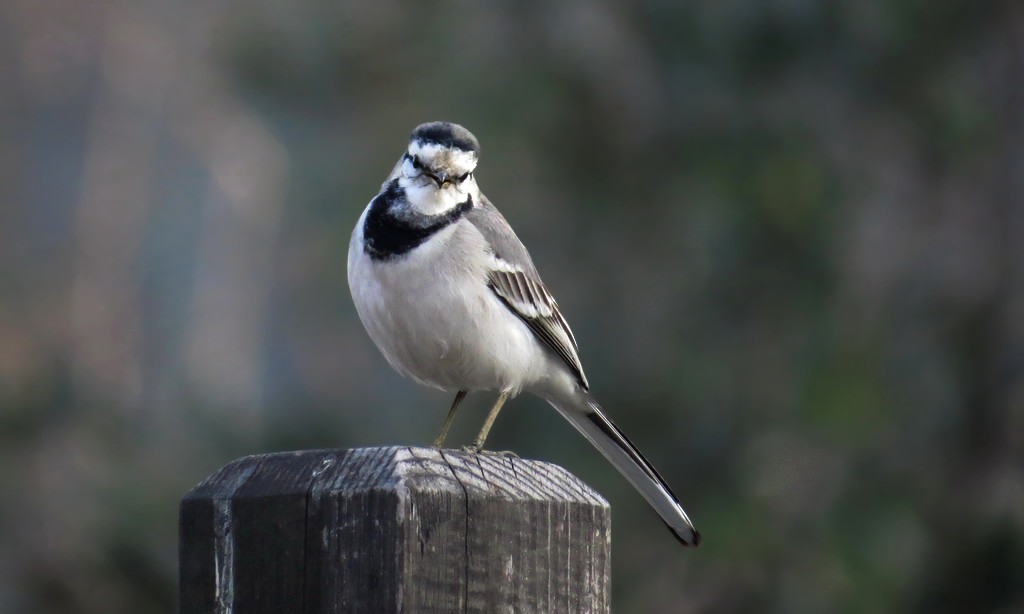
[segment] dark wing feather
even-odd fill
[[[590,390],[579,358],[577,342],[556,302],[541,280],[528,253],[505,219],[486,198],[481,197],[481,203],[466,215],[467,220],[474,224],[488,242],[497,265],[489,272],[488,283],[491,289],[503,303],[529,327],[534,334],[565,362],[585,390]]]
[[[497,270],[491,272],[489,278],[489,287],[508,308],[526,323],[536,336],[555,352],[568,366],[584,389],[590,389],[583,371],[578,354],[577,343],[565,319],[551,296],[539,281],[531,279],[521,271],[510,272]]]

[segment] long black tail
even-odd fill
[[[671,531],[684,546],[699,546],[700,536],[669,486],[651,464],[607,416],[593,399],[588,398],[578,407],[564,407],[553,401],[548,401],[593,444],[640,493],[657,512]]]

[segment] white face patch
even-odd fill
[[[472,175],[460,184],[456,185],[449,183],[445,184],[443,188],[438,188],[432,180],[424,176],[407,176],[399,177],[399,184],[404,190],[407,202],[416,210],[426,215],[439,215],[448,211],[472,197],[475,202],[479,202],[479,189]]]
[[[433,143],[423,143],[419,141],[411,141],[408,150],[409,155],[419,159],[422,164],[429,168],[442,168],[448,171],[450,175],[455,176],[473,172],[477,164],[477,154]]]
[[[408,155],[400,164],[401,173],[399,183],[405,192],[408,203],[417,210],[428,215],[437,215],[445,212],[463,202],[469,197],[478,198],[480,193],[472,173],[477,164],[477,154],[433,143],[424,143],[420,141],[411,141],[408,148]],[[439,188],[434,180],[414,165],[411,158],[415,158],[422,166],[435,171],[442,170],[451,178],[469,175],[463,182],[452,181]]]

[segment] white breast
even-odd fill
[[[424,384],[447,390],[520,390],[542,379],[549,357],[523,322],[505,307],[486,285],[488,256],[484,239],[473,225],[463,219],[439,232],[423,244],[401,257],[385,261],[373,261],[362,248],[362,231],[365,210],[353,233],[348,256],[349,284],[357,311],[370,336],[392,366],[400,372]]]

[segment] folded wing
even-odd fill
[[[577,342],[556,302],[544,285],[526,249],[502,215],[486,198],[481,197],[481,202],[466,215],[466,219],[478,229],[488,243],[493,259],[489,270],[487,282],[490,288],[503,303],[529,327],[532,332],[564,362],[585,390],[590,389],[579,358]]]
[[[578,346],[569,326],[553,298],[541,281],[520,270],[496,270],[491,271],[489,278],[489,286],[508,308],[527,324],[534,334],[562,359],[576,377],[583,389],[589,389],[578,354]]]

